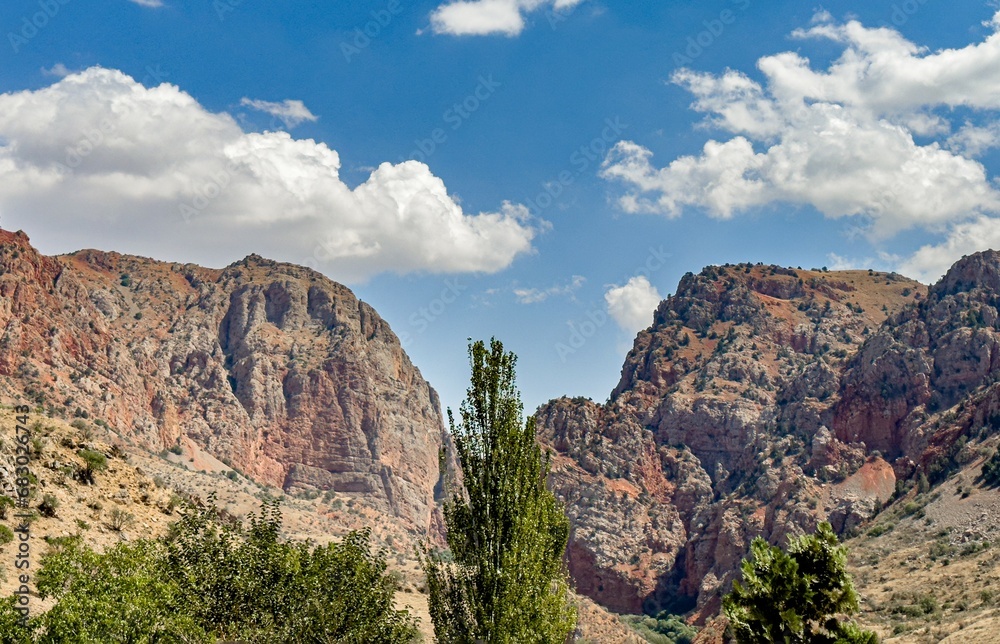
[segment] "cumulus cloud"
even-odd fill
[[[571,296],[582,287],[586,280],[583,276],[577,275],[573,275],[569,282],[563,285],[555,285],[544,289],[532,288],[514,288],[513,292],[520,303],[527,304],[540,303],[554,296]]]
[[[927,283],[936,281],[955,261],[963,256],[985,249],[1000,249],[1000,218],[982,215],[972,220],[958,223],[950,229],[945,239],[939,243],[925,245],[908,258],[900,263],[898,270],[904,274]]]
[[[643,275],[631,277],[625,285],[619,286],[615,285],[609,288],[604,295],[610,315],[623,330],[635,334],[651,325],[653,312],[663,298],[655,287],[651,285],[647,277]]]
[[[61,78],[73,73],[65,64],[60,62],[55,64],[50,68],[42,68],[41,71],[43,75]]]
[[[525,14],[542,9],[558,12],[570,10],[584,0],[460,0],[438,6],[431,14],[431,27],[434,33],[461,36],[502,34],[508,36],[518,36],[525,28]]]
[[[762,83],[734,69],[718,75],[679,69],[671,80],[693,94],[692,109],[706,115],[705,125],[729,134],[729,138],[707,141],[699,154],[679,157],[662,167],[654,166],[651,150],[631,140],[618,143],[604,161],[601,176],[621,182],[627,188],[619,203],[628,212],[651,212],[676,217],[692,207],[720,219],[774,203],[813,207],[828,217],[861,217],[871,238],[881,240],[914,227],[940,234],[963,222],[994,221],[988,216],[1000,210],[1000,192],[984,166],[973,158],[1000,143],[1000,11],[989,24],[994,31],[981,42],[931,53],[889,28],[869,28],[854,20],[840,25],[826,12],[817,14],[811,27],[793,32],[796,39],[822,39],[842,45],[843,53],[825,69],[815,69],[809,60],[797,52],[784,52],[758,60]],[[951,119],[958,108],[973,118],[954,133]]]
[[[241,105],[269,114],[280,120],[289,128],[293,128],[304,122],[314,122],[319,119],[304,104],[301,100],[293,100],[287,99],[282,102],[271,102],[243,97],[241,101]]]
[[[508,266],[518,255],[529,252],[540,224],[521,205],[505,203],[495,212],[467,214],[425,164],[412,161],[377,166],[363,184],[351,188],[340,179],[341,156],[321,142],[294,139],[285,132],[246,133],[229,114],[209,112],[189,95],[169,83],[147,89],[120,71],[93,68],[68,76],[44,89],[0,94],[0,207],[5,227],[23,227],[49,252],[95,247],[220,266],[254,252],[277,259],[313,266],[342,281],[359,281],[381,272],[496,272]]]
[[[966,123],[948,139],[947,144],[949,149],[969,157],[977,157],[992,149],[1000,147],[1000,122],[996,122],[983,126],[978,126],[971,123]]]

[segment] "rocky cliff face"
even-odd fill
[[[989,252],[964,258],[932,289],[898,275],[867,271],[825,272],[746,264],[712,268],[683,277],[675,294],[661,302],[648,329],[639,333],[623,366],[621,380],[604,405],[581,399],[555,399],[538,410],[539,437],[556,452],[551,484],[567,504],[572,523],[569,564],[580,591],[617,612],[696,607],[702,617],[717,609],[755,535],[777,544],[825,519],[846,534],[877,513],[898,489],[922,474],[932,479],[969,455],[968,441],[1000,428],[999,352],[1000,254]]]
[[[59,257],[42,256],[31,247],[25,234],[0,231],[0,395],[7,399],[28,399],[56,414],[90,417],[149,450],[158,451],[187,441],[262,482],[289,489],[308,488],[354,493],[421,530],[430,525],[443,427],[437,395],[411,363],[388,325],[350,290],[308,269],[251,256],[220,271],[90,250]]]

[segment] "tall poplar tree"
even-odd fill
[[[430,611],[437,639],[443,643],[564,643],[575,628],[576,613],[570,597],[568,576],[563,560],[570,526],[559,502],[544,484],[551,464],[536,442],[534,418],[523,419],[523,406],[515,382],[516,355],[504,352],[502,343],[493,338],[488,349],[481,340],[470,345],[471,383],[460,409],[461,422],[456,423],[450,408],[447,415],[461,465],[461,477],[444,509],[448,542],[453,562],[438,555],[424,557],[430,597]]]

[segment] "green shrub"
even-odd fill
[[[6,520],[7,518],[9,508],[15,507],[15,501],[11,497],[5,496],[0,496],[0,520]]]
[[[38,509],[42,517],[55,517],[58,509],[59,503],[58,499],[53,494],[45,494],[41,503],[39,504]]]
[[[637,615],[627,615],[622,617],[623,621],[645,640],[654,644],[691,644],[697,634],[697,629],[689,625],[679,616],[663,611],[655,616]]]
[[[287,642],[375,642],[397,644],[413,641],[417,631],[408,613],[393,609],[394,580],[387,573],[384,555],[370,551],[368,532],[353,532],[338,543],[315,547],[304,541],[280,541],[280,515],[276,504],[265,504],[259,517],[251,515],[248,526],[236,520],[224,520],[212,501],[206,507],[186,509],[167,537],[120,543],[101,554],[85,544],[79,535],[51,540],[36,577],[39,596],[55,601],[50,610],[31,619],[28,629],[19,627],[13,597],[0,602],[0,643],[169,642],[207,643],[234,639],[249,644],[281,644]]]
[[[758,537],[751,543],[751,555],[741,563],[742,581],[734,582],[733,591],[723,598],[723,607],[739,644],[767,642],[836,642],[846,644],[874,644],[879,641],[875,633],[861,629],[851,622],[840,619],[838,615],[852,615],[859,611],[858,597],[847,569],[847,550],[838,541],[829,523],[821,523],[814,535],[804,535],[791,541],[786,552]]]
[[[11,542],[14,538],[14,534],[11,528],[5,525],[0,525],[0,545],[5,545]]]
[[[993,453],[993,456],[983,465],[982,472],[982,480],[989,486],[1000,486],[1000,450]]]
[[[89,484],[93,484],[95,472],[102,471],[106,468],[107,464],[106,456],[102,453],[93,450],[85,449],[81,449],[78,453],[85,463],[77,469],[77,477],[82,483]]]

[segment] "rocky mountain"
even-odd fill
[[[567,504],[572,524],[568,561],[579,591],[615,611],[631,613],[667,608],[680,613],[693,608],[696,621],[715,613],[755,535],[776,544],[827,519],[841,534],[850,535],[911,485],[931,486],[974,457],[974,443],[1000,431],[1000,368],[998,309],[1000,305],[1000,253],[985,252],[962,259],[931,289],[894,273],[810,270],[746,264],[712,267],[683,277],[675,293],[659,304],[649,328],[639,333],[624,363],[620,382],[603,405],[581,398],[552,400],[537,411],[540,440],[554,450],[553,488]]]
[[[8,401],[31,401],[52,417],[87,418],[152,452],[170,450],[222,463],[259,481],[288,491],[325,490],[351,494],[422,532],[431,526],[444,430],[437,395],[412,364],[386,322],[348,289],[309,269],[252,256],[220,270],[92,250],[52,258],[37,253],[25,234],[0,231],[0,397]]]

